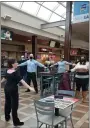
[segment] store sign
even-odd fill
[[[51,49],[43,48],[39,48],[39,52],[52,52],[52,50]]]
[[[77,23],[82,22],[89,21],[89,2],[88,1],[84,1],[80,2],[82,1],[76,1],[78,2],[74,2],[74,6],[73,17],[73,23]]]
[[[12,37],[13,33],[5,28],[1,28],[1,39],[8,40],[12,40]]]
[[[77,49],[71,49],[70,51],[70,55],[77,55],[78,51]]]

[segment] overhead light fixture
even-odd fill
[[[32,40],[27,40],[30,41]]]
[[[3,18],[6,20],[11,20],[12,17],[9,15],[5,15]]]

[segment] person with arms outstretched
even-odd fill
[[[41,67],[46,68],[45,66],[34,59],[33,54],[30,54],[30,59],[25,62],[18,65],[19,66],[23,66],[27,65],[27,84],[30,85],[31,81],[32,80],[34,87],[36,93],[38,93],[38,90],[36,76],[37,70],[37,66]],[[31,90],[27,89],[26,92],[29,92]]]
[[[49,67],[59,66],[58,67],[58,71],[56,72],[61,73],[65,73],[66,71],[66,65],[71,65],[75,66],[75,65],[64,60],[63,56],[61,59],[61,60]]]
[[[88,101],[86,101],[88,88],[89,82],[89,61],[88,63],[85,56],[82,56],[80,59],[80,60],[77,64],[72,70],[71,68],[71,72],[76,72],[76,76],[75,74],[76,81],[75,79],[76,83],[76,96],[75,94],[76,98],[80,98],[80,92],[82,88],[82,99],[83,97],[82,102],[84,103]]]
[[[17,112],[18,108],[19,97],[18,92],[18,83],[21,82],[22,84],[23,85],[27,88],[33,91],[35,90],[29,86],[22,78],[18,73],[17,66],[18,64],[15,59],[9,59],[8,62],[8,70],[6,72],[5,77],[3,77],[2,81],[1,79],[1,84],[6,81],[5,88],[4,86],[5,98],[5,120],[8,121],[10,120],[10,113],[12,109],[12,117],[14,126],[19,126],[24,125],[24,122],[20,122],[20,120],[19,120]]]
[[[59,87],[58,85],[58,89],[63,90],[71,90],[70,79],[68,71],[67,73],[66,70],[67,72],[66,65],[70,65],[75,66],[75,64],[73,64],[64,60],[63,56],[61,59],[62,60],[58,62],[51,66],[51,67],[58,66],[57,73],[61,74],[62,78],[60,79],[63,79],[59,81],[61,81]]]

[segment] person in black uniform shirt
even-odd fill
[[[12,108],[12,114],[13,122],[14,126],[20,126],[25,124],[19,120],[17,112],[18,108],[18,99],[19,101],[18,94],[18,88],[17,84],[20,82],[27,88],[33,91],[35,90],[29,86],[19,75],[17,70],[15,69],[17,69],[17,65],[18,65],[16,61],[14,60],[16,59],[9,59],[8,62],[8,68],[9,68],[6,72],[6,73],[5,77],[1,80],[1,84],[2,83],[6,81],[5,88],[4,86],[5,98],[5,120],[8,121],[10,120],[10,113]]]

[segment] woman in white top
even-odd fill
[[[75,72],[74,71],[76,72],[76,77],[75,75],[76,81],[76,97],[78,98],[80,95],[80,90],[82,87],[82,92],[83,102],[86,102],[86,98],[88,89],[87,87],[89,82],[89,63],[86,62],[86,58],[85,57],[81,57],[79,64],[78,62],[77,64],[72,70],[71,68],[71,72]]]

